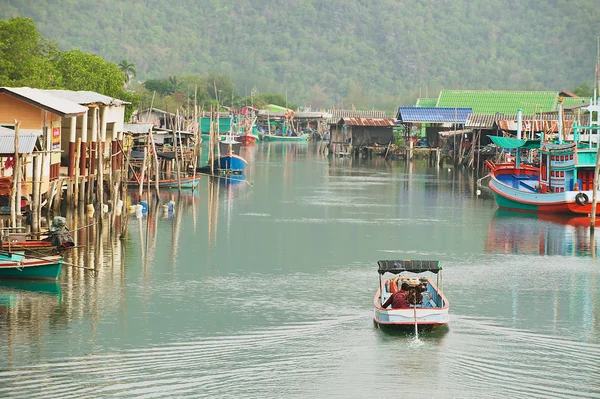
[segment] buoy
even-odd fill
[[[137,208],[137,206],[136,205],[130,205],[129,208],[129,213],[134,214]]]
[[[451,168],[448,168],[448,171],[451,171]]]
[[[481,190],[477,189],[479,190],[476,190],[476,194],[477,196],[481,195]]]
[[[136,207],[135,212],[136,216],[138,219],[142,218],[143,214],[143,206],[139,204],[138,204],[134,207]]]
[[[90,218],[91,217],[94,215],[95,211],[93,204],[88,204],[86,208],[87,214]]]

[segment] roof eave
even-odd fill
[[[0,88],[0,92],[8,95],[19,100],[34,106],[45,110],[61,117],[74,117],[79,116],[85,114],[85,111],[77,113],[65,113],[61,111],[45,105],[31,99],[9,90],[3,89],[5,88]]]

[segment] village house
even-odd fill
[[[39,167],[39,194],[43,195],[51,191],[59,191],[66,182],[69,193],[73,192],[76,174],[80,177],[80,192],[84,193],[89,180],[96,172],[98,143],[105,143],[101,146],[104,162],[109,168],[116,169],[120,168],[122,163],[121,147],[126,102],[93,92],[85,91],[44,90],[25,87],[17,88],[0,87],[0,126],[12,131],[13,139],[16,126],[15,121],[19,122],[19,138],[34,135],[37,139],[32,161],[25,164],[22,180],[32,194],[35,168]],[[12,171],[2,166],[0,176],[12,176]],[[6,165],[6,154],[0,154],[2,165]],[[81,194],[80,201],[85,197]]]

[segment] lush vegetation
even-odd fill
[[[346,108],[353,106],[392,110],[399,104],[411,104],[417,96],[434,96],[442,89],[493,89],[554,90],[593,87],[597,29],[600,24],[600,13],[594,0],[507,1],[457,0],[307,0],[303,1],[277,0],[268,2],[255,0],[182,0],[174,2],[165,0],[106,1],[76,0],[67,3],[57,0],[5,0],[0,6],[0,18],[31,17],[44,36],[54,39],[62,50],[79,49],[118,63],[124,59],[135,65],[137,76],[129,74],[133,81],[146,81],[147,85],[163,85],[166,76],[176,77],[176,83],[198,87],[198,95],[211,95],[209,74],[230,77],[241,96],[251,99],[268,92],[284,93],[294,102],[319,108],[334,105]],[[217,88],[217,97],[232,99],[227,87]]]
[[[55,44],[41,36],[31,19],[23,18],[13,18],[7,21],[0,21],[0,86],[27,86],[46,89],[89,90],[131,102],[126,114],[127,120],[136,107],[143,108],[149,107],[164,108],[169,111],[180,109],[184,112],[192,112],[192,104],[197,103],[201,111],[208,109],[211,104],[228,107],[237,107],[248,105],[260,107],[270,103],[281,105],[288,105],[284,96],[258,92],[254,89],[249,97],[244,98],[239,95],[230,77],[225,74],[209,73],[204,76],[197,74],[188,74],[160,79],[149,79],[142,83],[131,83],[131,78],[137,76],[136,65],[123,58],[118,64],[107,62],[97,55],[83,52],[79,50],[59,51]]]
[[[0,86],[18,87],[25,86],[43,89],[89,90],[127,101],[132,103],[127,109],[127,117],[131,114],[139,98],[123,88],[125,77],[116,64],[103,60],[100,56],[75,50],[60,52],[56,44],[42,37],[31,19],[23,18],[14,18],[7,21],[0,21]]]

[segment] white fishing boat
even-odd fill
[[[379,260],[378,269],[380,285],[374,298],[374,322],[379,325],[394,326],[424,326],[431,327],[444,325],[449,322],[449,303],[442,291],[441,268],[439,261],[422,260]],[[395,294],[399,291],[405,292],[406,301],[398,301],[403,303],[402,308],[386,308],[382,306]],[[436,280],[423,276],[424,272],[437,276]],[[390,274],[395,276],[387,278],[381,278]],[[405,290],[400,289],[405,283]]]

